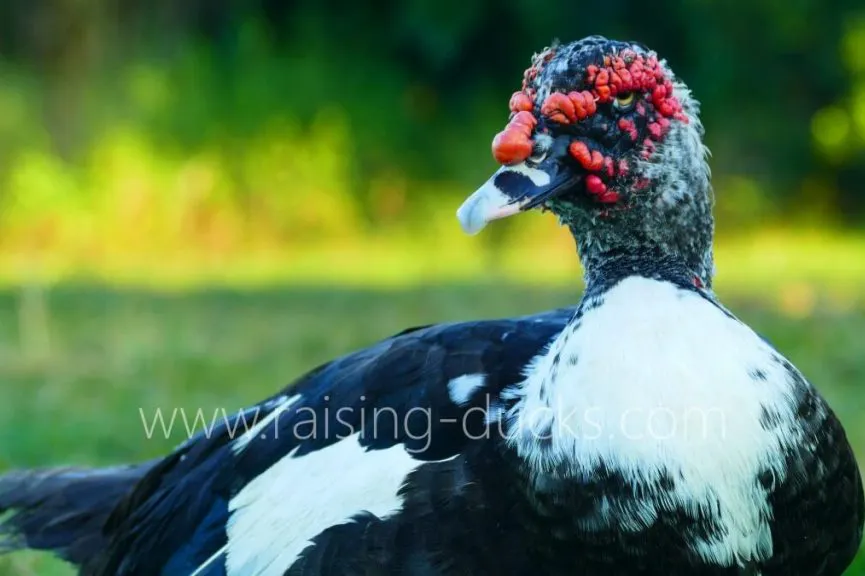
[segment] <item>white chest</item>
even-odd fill
[[[514,392],[519,401],[511,413],[510,441],[539,479],[565,466],[574,479],[590,478],[600,464],[636,483],[652,483],[663,473],[676,479],[675,490],[657,499],[635,500],[624,514],[621,509],[586,520],[588,529],[620,523],[623,529],[638,529],[652,523],[661,508],[710,509],[726,534],[693,545],[703,557],[728,565],[771,554],[771,537],[767,523],[767,494],[756,479],[767,468],[779,477],[784,475],[783,453],[799,433],[793,410],[791,380],[777,353],[750,329],[701,296],[668,283],[631,276],[604,294],[602,305],[589,309],[554,341],[547,353],[536,360],[522,385]],[[766,406],[782,416],[782,426],[767,430],[761,422]]]

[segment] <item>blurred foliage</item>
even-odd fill
[[[269,251],[294,253],[325,242],[343,246],[426,237],[431,246],[460,246],[453,210],[494,168],[489,149],[491,138],[506,121],[508,99],[532,53],[557,37],[566,41],[594,33],[642,41],[663,54],[701,100],[715,178],[721,232],[748,230],[771,223],[787,226],[862,225],[865,212],[865,11],[858,0],[732,1],[684,0],[586,2],[507,0],[382,0],[375,2],[284,0],[4,0],[0,8],[0,259],[25,266],[37,256],[83,267],[161,259],[179,253],[217,259]],[[526,218],[498,225],[480,241],[513,246],[530,236],[536,244],[557,239],[555,228]]]

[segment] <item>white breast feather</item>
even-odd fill
[[[538,483],[564,469],[576,479],[588,477],[600,463],[634,481],[653,481],[665,470],[675,479],[675,489],[662,499],[635,495],[624,511],[620,502],[599,502],[595,516],[586,520],[586,529],[614,526],[632,531],[652,524],[660,509],[701,509],[719,521],[724,533],[692,544],[694,550],[706,560],[727,566],[770,556],[772,547],[766,490],[758,483],[758,475],[769,467],[779,482],[785,473],[783,454],[802,432],[796,424],[791,382],[775,351],[750,329],[698,295],[668,283],[632,276],[608,291],[601,306],[585,313],[578,326],[569,326],[531,366],[526,379],[513,393],[519,400],[507,417],[512,418],[509,442],[528,463]],[[782,425],[767,433],[760,424],[762,407],[772,407],[782,417]],[[755,380],[749,373],[756,369],[764,371],[766,380]],[[536,439],[539,431],[550,430],[546,445]]]

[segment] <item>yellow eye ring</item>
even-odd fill
[[[636,96],[635,92],[623,92],[616,95],[614,102],[614,107],[621,110],[626,109],[633,105],[636,100]]]

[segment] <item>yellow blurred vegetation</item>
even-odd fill
[[[379,61],[361,62],[352,70],[322,47],[318,62],[281,56],[254,23],[240,30],[233,82],[219,78],[210,53],[190,47],[170,65],[134,59],[104,84],[79,82],[70,109],[82,118],[63,117],[53,128],[83,131],[71,154],[57,151],[57,137],[45,125],[44,108],[64,109],[64,95],[51,94],[18,68],[0,63],[0,205],[0,281],[18,284],[80,280],[176,287],[205,284],[326,283],[396,286],[436,282],[490,279],[539,284],[565,284],[580,278],[571,238],[548,216],[532,214],[493,225],[476,238],[463,235],[453,215],[461,200],[495,168],[488,152],[489,137],[504,119],[499,92],[482,85],[447,116],[453,123],[437,125],[442,97],[426,85],[394,73],[371,83],[368,77],[384,65]],[[734,170],[737,158],[727,158],[716,174],[719,288],[752,293],[777,292],[777,301],[792,313],[805,313],[819,302],[816,293],[830,293],[839,307],[857,296],[865,278],[865,234],[836,226],[838,188],[832,179],[811,174],[780,195],[765,191],[765,179]],[[865,146],[865,18],[851,19],[838,50],[851,79],[849,97],[815,111],[811,121],[811,144],[831,165]],[[307,101],[290,88],[297,83],[311,87]],[[439,156],[422,171],[432,141]],[[389,155],[395,145],[411,157]],[[434,166],[453,166],[440,177]],[[341,100],[315,94],[349,94]]]
[[[571,239],[549,215],[531,214],[492,226],[477,238],[463,235],[453,213],[469,189],[447,182],[413,182],[395,169],[366,183],[372,214],[365,215],[351,191],[352,157],[344,153],[352,136],[347,122],[338,110],[327,110],[305,130],[290,121],[276,121],[229,152],[216,147],[186,156],[161,147],[131,126],[115,126],[97,141],[80,164],[75,166],[36,146],[17,153],[5,177],[0,215],[0,278],[8,282],[95,279],[111,282],[180,286],[204,283],[251,284],[273,282],[396,285],[493,277],[531,283],[573,282],[580,275]],[[846,294],[865,281],[865,238],[804,220],[779,221],[754,181],[740,176],[716,178],[719,224],[718,259],[721,283],[739,289],[778,285],[780,280],[825,286]],[[409,203],[406,196],[416,193],[423,200]]]

